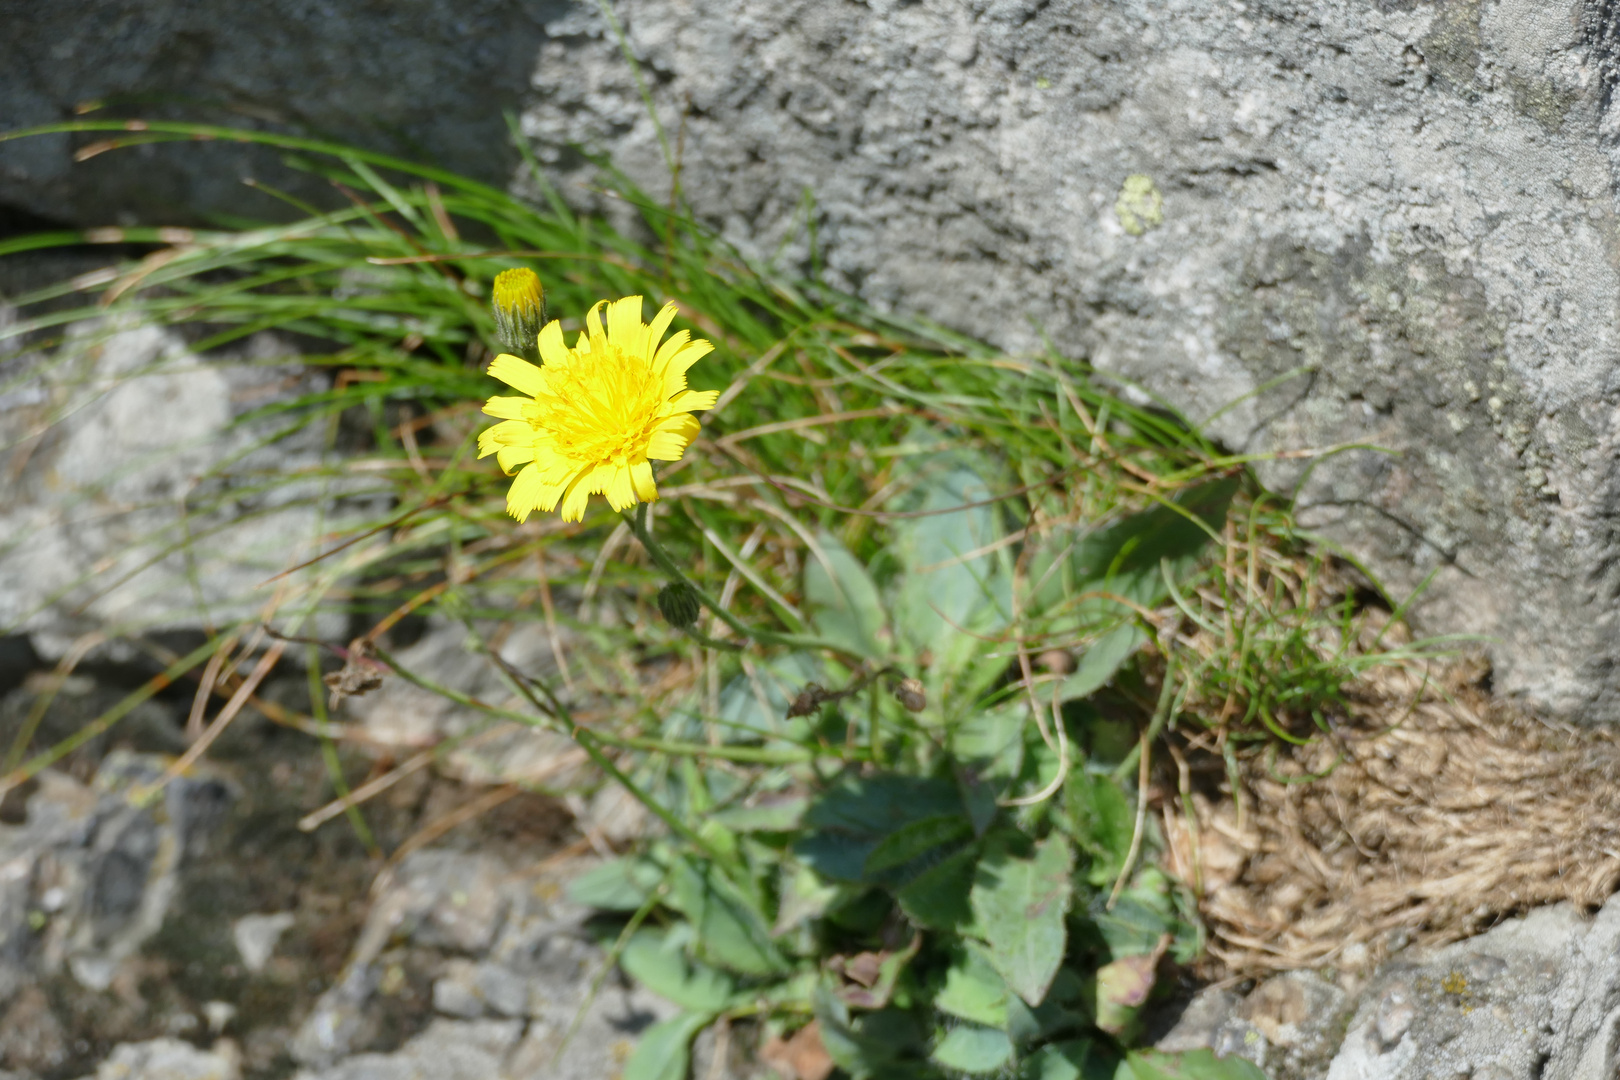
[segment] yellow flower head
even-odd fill
[[[543,322],[545,308],[544,291],[537,274],[528,267],[504,270],[495,277],[492,290],[492,308],[500,341],[510,348],[520,351],[531,348]]]
[[[581,521],[590,494],[604,494],[615,511],[658,498],[650,460],[678,460],[701,427],[692,412],[711,409],[719,392],[687,390],[686,371],[713,346],[682,329],[661,345],[660,340],[677,312],[674,303],[665,304],[649,326],[641,321],[642,297],[633,296],[593,306],[573,349],[566,348],[560,323],[552,320],[538,333],[539,367],[507,353],[495,358],[487,372],[527,396],[492,396],[482,411],[503,421],[479,435],[480,458],[493,454],[508,474],[521,465],[507,496],[507,510],[521,523],[533,510],[551,511],[560,503],[564,521]]]

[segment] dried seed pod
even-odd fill
[[[900,681],[893,691],[895,697],[906,710],[915,713],[923,711],[927,704],[923,683],[915,677],[908,677]]]

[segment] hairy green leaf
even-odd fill
[[[990,960],[1012,990],[1031,1005],[1038,1005],[1045,997],[1063,959],[1067,942],[1065,918],[1072,896],[1072,852],[1067,840],[1056,832],[1037,845],[1033,859],[1021,859],[999,850],[987,854],[978,864],[969,901],[988,942]]]
[[[998,1029],[968,1025],[962,1025],[950,1028],[936,1046],[931,1056],[933,1061],[949,1069],[974,1075],[998,1072],[1012,1060],[1014,1048],[1006,1032]]]
[[[686,1080],[690,1065],[690,1044],[695,1035],[714,1020],[713,1014],[698,1012],[685,1012],[651,1026],[643,1033],[622,1074],[622,1080]]]
[[[816,629],[822,636],[848,645],[862,655],[880,656],[879,640],[885,628],[886,618],[881,598],[866,569],[832,533],[822,530],[816,539],[821,554],[810,553],[805,570],[804,599]]]
[[[633,936],[621,952],[620,963],[625,972],[656,994],[687,1010],[713,1013],[722,1010],[733,991],[733,981],[723,973],[690,961],[678,944],[659,931],[643,930]]]

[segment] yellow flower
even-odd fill
[[[649,326],[641,321],[642,297],[633,296],[593,306],[573,349],[566,348],[559,321],[549,322],[538,334],[540,367],[506,353],[495,358],[487,372],[528,396],[492,396],[482,411],[503,421],[479,435],[480,458],[493,454],[508,474],[521,465],[507,496],[507,509],[520,523],[535,509],[549,512],[559,504],[564,521],[581,521],[590,494],[604,494],[615,511],[658,498],[650,460],[678,460],[701,427],[692,412],[713,408],[719,392],[687,390],[686,370],[713,348],[707,340],[691,340],[684,329],[659,346],[677,308],[666,303]],[[601,318],[606,304],[606,328]]]

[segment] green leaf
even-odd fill
[[[711,1013],[685,1012],[647,1028],[622,1071],[622,1080],[687,1080],[690,1063],[690,1044],[695,1035],[714,1020]]]
[[[568,884],[566,894],[573,903],[609,911],[635,911],[641,908],[662,880],[665,870],[654,861],[640,856],[630,856],[609,861],[583,873]]]
[[[893,1073],[893,1067],[905,1054],[920,1047],[921,1039],[914,1020],[909,1014],[892,1008],[864,1014],[857,1020],[852,1020],[848,1007],[824,984],[817,989],[813,999],[813,1012],[820,1024],[820,1032],[824,1048],[837,1066],[856,1078],[880,1076],[887,1080]]]
[[[1041,1004],[1032,1008],[1015,996],[1009,997],[1006,1029],[1017,1045],[1046,1041],[1056,1034],[1085,1026],[1088,1017],[1078,1009],[1083,1005],[1087,987],[1071,967],[1062,967],[1059,971],[1045,999]]]
[[[1149,953],[1157,950],[1163,934],[1176,934],[1180,922],[1170,891],[1170,882],[1157,867],[1147,866],[1138,871],[1132,883],[1122,891],[1112,911],[1098,912],[1093,919],[1113,958]]]
[[[1081,849],[1093,858],[1086,878],[1093,887],[1111,886],[1127,856],[1134,831],[1134,807],[1121,788],[1109,776],[1094,774],[1082,767],[1070,771],[1065,785],[1062,824]]]
[[[1182,1053],[1170,1053],[1152,1050],[1134,1050],[1128,1052],[1115,1071],[1114,1080],[1266,1080],[1264,1072],[1252,1062],[1234,1055],[1219,1058],[1209,1050],[1201,1049]]]
[[[926,928],[964,933],[972,932],[973,912],[968,900],[978,857],[977,850],[970,847],[957,852],[919,875],[897,893],[897,898],[903,911],[912,921]]]
[[[971,906],[988,942],[990,960],[1012,990],[1031,1005],[1038,1005],[1044,998],[1063,960],[1066,946],[1065,916],[1072,898],[1072,851],[1066,839],[1055,833],[1037,845],[1033,859],[1018,859],[999,849],[984,856],[978,864],[970,897]]]
[[[1120,1038],[1132,1028],[1155,983],[1158,953],[1121,957],[1098,968],[1096,972],[1096,1005],[1094,1022],[1099,1029]]]
[[[964,799],[976,834],[982,834],[995,817],[997,799],[1018,776],[1023,765],[1024,749],[1024,733],[1029,715],[1026,706],[1020,704],[976,711],[953,726],[948,739],[951,752],[958,762],[957,776],[964,790]]]
[[[716,1014],[724,1008],[733,991],[733,981],[721,972],[690,962],[679,945],[662,932],[643,929],[633,936],[621,952],[620,964],[626,973],[656,994],[685,1009]]]
[[[1065,679],[1059,692],[1061,700],[1065,701],[1087,697],[1109,682],[1120,668],[1147,640],[1147,634],[1137,624],[1129,623],[1107,632],[1090,645],[1080,658],[1076,670]]]
[[[1079,589],[1105,588],[1145,606],[1155,606],[1168,597],[1160,570],[1161,560],[1169,559],[1175,572],[1185,571],[1224,523],[1228,508],[1242,481],[1237,476],[1203,483],[1184,490],[1173,501],[1180,511],[1159,503],[1085,536],[1074,548],[1070,558]]]
[[[949,1015],[989,1027],[1003,1028],[1007,1025],[1010,994],[1006,983],[980,948],[972,943],[964,943],[954,951],[951,964],[946,970],[943,983],[932,1002],[936,1009]]]
[[[759,976],[787,971],[787,964],[771,939],[763,916],[740,890],[712,865],[682,859],[672,869],[671,905],[687,917],[696,935],[696,950],[699,957],[741,974]]]
[[[740,833],[757,832],[787,832],[798,828],[809,803],[803,796],[789,796],[763,800],[753,805],[727,808],[712,815],[712,819],[731,831]]]
[[[973,835],[972,825],[959,813],[909,822],[882,839],[865,860],[863,876],[868,880],[897,889],[951,854]]]
[[[864,882],[866,862],[884,838],[911,822],[962,813],[962,803],[953,783],[947,780],[887,774],[872,777],[846,776],[824,792],[805,814],[802,826],[811,831],[793,848],[798,857],[825,878],[853,882]]]
[[[951,1028],[936,1046],[931,1056],[932,1060],[946,1068],[969,1074],[983,1074],[997,1072],[1011,1061],[1014,1051],[1012,1043],[1006,1032],[992,1028],[963,1025]]]
[[[875,656],[880,654],[879,642],[885,627],[885,612],[880,596],[866,569],[833,534],[824,530],[818,534],[818,544],[825,559],[812,552],[805,569],[804,599],[816,631],[828,639],[846,644],[862,655]]]
[[[1100,1050],[1089,1039],[1077,1039],[1044,1046],[1025,1061],[1019,1073],[1019,1080],[1116,1080],[1115,1072],[1117,1059],[1112,1055]]]
[[[824,881],[810,868],[790,859],[781,864],[779,898],[777,918],[772,930],[773,937],[785,934],[807,920],[818,918],[840,899],[845,899],[850,886],[831,884]]]
[[[899,582],[895,604],[896,629],[914,653],[929,652],[933,657],[932,674],[940,681],[951,681],[974,659],[983,646],[972,634],[992,632],[1007,624],[1010,610],[1010,584],[993,554],[971,555],[1003,538],[1002,522],[996,506],[980,505],[952,512],[896,521],[893,552],[905,571]],[[927,479],[920,487],[923,493],[919,511],[947,510],[986,500],[992,493],[985,480],[972,469],[959,466]]]

